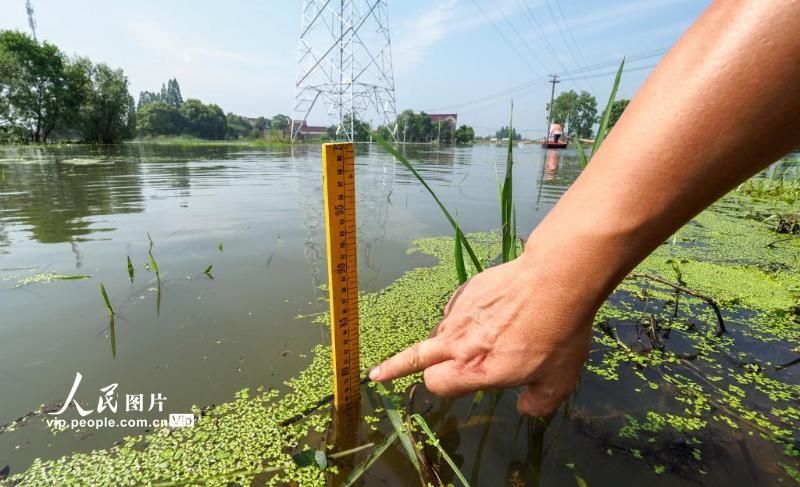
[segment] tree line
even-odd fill
[[[247,118],[233,113],[225,113],[220,106],[192,98],[184,100],[178,80],[170,79],[157,91],[143,91],[136,102],[129,92],[129,81],[123,70],[77,56],[69,57],[56,46],[45,41],[39,42],[24,32],[5,30],[0,32],[0,143],[46,143],[54,141],[77,141],[93,143],[116,143],[136,137],[187,136],[213,140],[249,138],[287,139],[291,128],[291,119],[281,113],[272,117]],[[475,137],[474,130],[465,124],[458,127],[450,120],[433,123],[429,114],[406,109],[396,117],[397,140],[410,142],[471,143]],[[358,119],[352,121],[356,141],[369,141],[373,135],[372,126]],[[384,125],[376,129],[385,139],[391,139],[390,129]],[[335,125],[327,129],[327,136],[333,140],[340,138]]]
[[[446,144],[464,144],[471,143],[475,138],[474,129],[466,125],[462,125],[457,128],[451,120],[443,120],[437,123],[433,122],[429,114],[422,112],[416,113],[411,109],[401,112],[397,117],[395,123],[397,140],[405,142],[430,142],[435,141]],[[390,129],[382,124],[377,130],[379,134],[388,140],[391,138]]]
[[[21,31],[0,31],[0,143],[45,143],[55,141],[78,141],[94,143],[116,143],[138,136],[167,136],[186,135],[213,140],[263,137],[286,138],[290,127],[290,117],[281,114],[268,118],[249,119],[232,113],[225,114],[218,105],[205,103],[196,99],[183,99],[178,81],[173,78],[162,86],[160,92],[142,91],[137,104],[129,92],[129,81],[122,69],[115,69],[104,63],[94,63],[87,58],[66,56],[57,46],[45,41],[39,42]]]

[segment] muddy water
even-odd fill
[[[242,387],[277,387],[307,364],[312,345],[328,341],[328,332],[310,321],[324,309],[325,253],[318,146],[260,150],[231,147],[181,147],[131,145],[108,148],[0,149],[0,424],[7,424],[40,407],[65,401],[78,372],[83,376],[75,396],[86,410],[97,410],[101,387],[117,383],[118,411],[94,412],[86,418],[161,419],[169,413],[187,413],[191,406],[225,402]],[[420,237],[453,233],[432,201],[404,169],[374,147],[362,146],[357,159],[360,287],[364,290],[380,290],[408,269],[432,263],[431,257],[406,254],[410,241]],[[484,145],[471,148],[406,148],[406,153],[468,231],[498,229],[497,174],[502,174],[505,148]],[[515,195],[520,233],[527,233],[540,221],[580,170],[573,151],[545,152],[531,145],[516,149]],[[123,436],[147,430],[143,426],[72,430],[54,435],[38,420],[0,435],[0,468],[9,464],[13,473],[23,470],[36,458],[50,459],[72,452],[108,447]],[[110,324],[99,290],[103,282],[118,316]],[[143,396],[144,411],[126,411],[126,395]],[[90,275],[86,280],[41,280],[43,273],[69,276]],[[149,249],[158,263],[161,284],[149,266]],[[126,257],[134,263],[134,280],[129,280]],[[212,264],[212,279],[202,272]],[[511,414],[498,422],[517,421]]]

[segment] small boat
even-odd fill
[[[567,142],[557,142],[547,141],[549,142],[544,142],[541,144],[542,148],[551,149],[564,149],[568,146]]]

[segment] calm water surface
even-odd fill
[[[100,388],[115,382],[120,401],[115,418],[157,418],[231,400],[236,390],[261,386],[278,388],[307,365],[314,344],[329,342],[328,330],[311,321],[327,309],[326,294],[320,287],[326,280],[319,146],[274,149],[127,145],[107,148],[0,149],[0,426],[36,409],[65,399],[78,371],[84,376],[77,395],[85,408],[96,409]],[[640,480],[652,485],[769,485],[775,477],[779,448],[718,430],[708,439],[703,473],[675,466],[664,475],[653,474],[653,465],[613,449],[621,417],[663,407],[645,402],[630,388],[585,373],[572,415],[555,417],[547,430],[516,415],[514,390],[489,399],[466,421],[471,400],[438,401],[421,391],[415,401],[473,485],[577,485],[574,473],[564,465],[575,464],[588,485],[634,485]],[[357,196],[360,288],[380,290],[407,270],[434,262],[431,257],[406,253],[412,239],[453,233],[431,198],[402,166],[374,147],[359,146],[357,161]],[[504,172],[505,147],[481,145],[470,148],[405,147],[406,153],[468,232],[498,229],[497,174]],[[515,149],[515,199],[520,234],[526,234],[542,219],[581,170],[573,150],[549,152],[529,145]],[[38,419],[15,431],[0,432],[0,468],[9,465],[13,474],[25,469],[37,457],[49,459],[73,452],[109,447],[125,435],[142,433],[144,427],[70,431],[53,435]],[[415,474],[399,450],[389,450],[366,477],[368,485],[416,485]],[[153,393],[166,397],[163,412],[125,413],[124,395],[142,395],[147,410]],[[90,275],[90,279],[31,282],[41,274]],[[118,316],[111,324],[98,289],[103,282]],[[666,457],[686,458],[686,444],[664,445]],[[160,285],[148,265],[149,235],[161,275]],[[133,283],[127,274],[127,256],[136,267]],[[211,264],[213,280],[202,273]]]
[[[327,307],[321,286],[326,279],[319,147],[259,150],[230,147],[195,148],[129,145],[103,149],[79,147],[56,149],[5,148],[0,155],[0,425],[15,420],[41,405],[64,401],[78,371],[84,376],[76,396],[94,409],[101,387],[117,382],[119,395],[143,393],[147,410],[151,393],[165,395],[164,412],[187,412],[191,406],[225,402],[243,387],[278,387],[307,364],[314,344],[328,341],[328,331],[310,321]],[[453,234],[430,197],[404,168],[374,147],[360,146],[357,161],[360,289],[380,290],[408,269],[434,262],[430,257],[406,254],[411,241],[419,237]],[[468,231],[493,230],[499,226],[496,174],[502,174],[506,155],[503,147],[479,146],[472,148],[405,148],[409,156]],[[515,195],[521,233],[532,230],[580,170],[572,152],[543,153],[538,147],[525,146],[516,150]],[[34,421],[21,429],[0,435],[0,463],[18,473],[37,457],[52,458],[74,451],[108,447],[124,435],[140,432],[142,427],[53,434]],[[91,275],[91,279],[30,283],[25,280],[42,273]],[[98,289],[103,282],[119,315],[111,327]],[[150,234],[161,275],[160,292],[154,273],[147,269]],[[116,417],[162,418],[155,410],[149,414],[121,414]],[[129,255],[135,266],[135,281],[129,281],[126,261]],[[211,264],[213,281],[202,273]]]

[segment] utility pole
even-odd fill
[[[552,122],[552,112],[554,99],[554,95],[555,85],[560,82],[558,74],[549,74],[550,79],[549,81],[552,85],[551,92],[551,96],[548,113],[548,121],[547,136],[544,143],[548,143],[550,140],[550,133]]]

